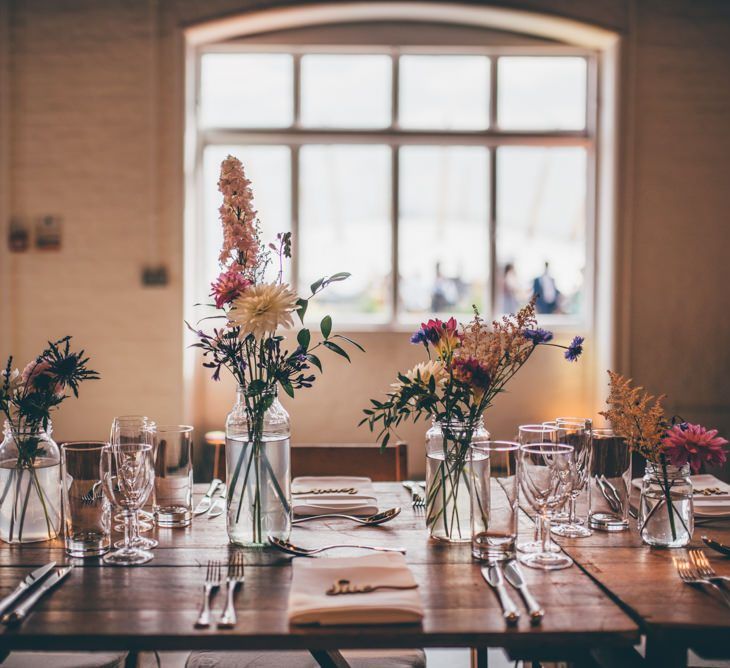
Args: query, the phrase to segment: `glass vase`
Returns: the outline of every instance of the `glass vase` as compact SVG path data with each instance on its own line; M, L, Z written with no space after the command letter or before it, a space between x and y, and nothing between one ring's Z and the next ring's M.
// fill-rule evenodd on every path
M470 446L489 441L490 434L484 427L483 421L480 417L476 424L472 425L459 421L434 421L426 436L426 499L427 503L426 516L426 523L431 537L437 540L454 543L471 541L471 485L472 467L477 468L489 466L489 458L470 458ZM474 469L474 474L478 480L483 477L483 473Z
M258 547L268 545L268 536L288 540L291 528L290 422L288 414L277 398L275 388L270 388L255 396L247 396L243 388L239 388L235 405L226 420L227 512L227 530L230 541L235 545Z
M693 488L690 479L689 465L677 467L664 463L647 462L641 490L638 519L638 525L642 539L647 545L672 548L683 547L691 541L694 525Z
M50 424L47 430L41 428L16 430L5 420L3 433L4 438L0 447L0 540L9 543L27 543L51 540L58 535L61 525L60 449L50 436Z

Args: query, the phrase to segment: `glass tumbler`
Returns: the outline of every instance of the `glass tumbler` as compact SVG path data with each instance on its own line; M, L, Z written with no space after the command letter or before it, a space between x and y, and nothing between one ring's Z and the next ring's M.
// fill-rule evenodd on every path
M632 473L631 451L626 439L616 434L610 429L593 429L593 455L591 465L591 507L589 523L591 528L604 531L626 531L629 527L630 493Z
M193 498L192 439L193 427L184 425L171 425L157 427L157 450L155 456L154 514L159 527L186 527L192 522Z
M102 451L107 444L103 442L80 442L65 442L61 446L61 470L63 517L66 554L78 558L93 557L105 554L111 547L111 512L109 502L103 491L100 470Z

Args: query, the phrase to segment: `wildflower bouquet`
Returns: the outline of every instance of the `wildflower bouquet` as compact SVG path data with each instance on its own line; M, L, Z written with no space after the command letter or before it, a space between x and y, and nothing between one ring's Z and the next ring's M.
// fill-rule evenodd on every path
M288 537L290 514L288 467L278 477L266 447L265 418L271 412L286 416L277 399L276 388L280 386L289 396L294 396L296 390L311 387L315 379L313 366L322 371L319 350L326 350L350 360L349 355L341 344L351 344L362 350L360 345L340 334L332 334L332 319L325 315L320 324L321 339L315 343L312 332L303 326L297 331L295 349L289 350L279 330L294 327L295 316L303 323L309 300L331 284L349 278L349 273L338 273L315 281L310 287L311 294L305 298L297 295L283 279L283 262L291 257L291 233L278 234L275 241L263 247L260 238L260 224L253 206L253 193L240 160L229 155L222 163L218 187L224 198L219 211L223 230L223 245L219 260L222 271L211 287L212 305L225 322L210 333L191 327L198 339L194 346L202 350L204 367L212 369L213 380L219 380L222 367L234 376L239 388L237 410L241 413L244 446L232 457L234 446L231 433L227 433L229 532L232 540L249 544L263 544L268 533L277 534L276 524L282 525L280 537ZM235 528L244 519L250 522L246 539L241 539ZM279 505L267 511L266 504L273 499ZM274 280L266 279L271 268L277 273ZM244 495L251 501L244 504Z
M367 423L371 431L378 429L378 438L382 447L386 446L398 426L405 420L417 420L427 415L440 427L443 447L438 464L427 466L427 523L432 535L449 540L460 540L469 535L468 518L465 525L459 509L469 504L469 482L466 468L470 444L477 433L483 431L483 414L511 379L528 360L538 346L551 346L564 349L565 359L575 362L582 353L583 337L575 337L569 347L552 344L553 333L537 327L534 302L530 302L518 312L488 324L476 312L471 322L461 327L453 317L446 321L430 320L411 336L411 343L424 345L429 359L405 373L399 373L385 401L373 399L360 424Z
M607 399L608 409L600 413L610 422L615 432L626 439L631 448L646 460L648 468L659 481L663 498L649 507L650 499L642 499L639 515L639 528L643 535L652 518L665 509L673 542L678 540L678 519L688 540L692 532L686 516L678 510L674 501L677 476L669 467L680 469L688 464L694 474L699 471L703 463L720 466L727 462L724 448L728 441L718 436L716 430L708 430L703 426L686 422L677 417L667 418L662 405L665 395L654 397L641 388L632 386L632 381L615 372L609 371L609 395Z
M0 378L0 412L5 416L4 439L0 448L0 538L9 542L52 539L57 533L60 522L59 451L49 436L50 413L72 394L77 397L81 382L100 378L98 373L88 368L88 360L83 351L71 352L69 336L57 341L48 343L48 347L21 371L13 368L13 356L9 357Z

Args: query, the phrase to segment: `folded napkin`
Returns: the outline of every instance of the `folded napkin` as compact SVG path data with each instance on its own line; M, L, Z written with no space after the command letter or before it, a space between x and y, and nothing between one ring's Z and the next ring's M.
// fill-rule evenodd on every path
M709 474L689 476L693 486L693 503L696 516L716 516L721 517L730 516L730 485ZM642 485L642 478L637 478L632 481L633 486L640 489ZM702 490L719 490L719 493L704 495Z
M292 482L293 513L297 515L318 515L332 513L341 513L360 516L370 515L378 512L377 501L371 479L366 477L333 476L311 477L296 477ZM301 494L315 490L348 490L355 489L355 494L339 491L335 491L319 494Z
M406 563L404 555L397 553L379 553L360 557L331 558L315 559L299 558L292 560L293 576L289 600L288 616L291 624L308 624L331 625L416 623L423 619L423 608L418 589L396 590L381 589L367 593L327 595L326 591L341 579L349 580L352 586L385 585L409 586L416 583Z

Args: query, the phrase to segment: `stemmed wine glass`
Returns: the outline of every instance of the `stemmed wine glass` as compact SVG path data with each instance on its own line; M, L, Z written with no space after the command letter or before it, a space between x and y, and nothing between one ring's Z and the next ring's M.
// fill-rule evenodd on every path
M528 567L546 570L555 570L569 567L574 562L565 553L550 551L550 518L547 511L559 507L568 499L575 476L574 449L571 445L552 443L535 443L520 447L520 486L523 496L529 504L540 516L542 536L542 549L534 553L521 554L518 559Z
M133 517L137 511L146 501L154 485L153 449L151 444L143 443L127 443L115 445L107 445L102 450L100 468L100 476L105 494L114 507L121 510L124 520L124 540L119 548L106 554L102 559L106 563L117 565L133 565L146 563L153 558L152 553L133 543L132 538Z
M517 442L521 445L528 445L538 443L542 443L557 442L557 427L543 423L541 424L527 424L519 426L518 431ZM538 515L535 520L535 526L533 540L521 540L516 543L516 548L519 552L530 553L540 552L544 548L542 538L542 524ZM551 551L559 552L561 548L551 540L548 547Z
M592 420L584 418L557 418L555 422L558 429L558 442L570 445L574 448L575 467L574 472L575 476L568 504L569 507L567 521L553 526L551 530L553 534L571 538L580 538L592 535L592 531L576 515L576 508L577 500L581 492L586 486L591 469L592 449Z
M115 417L111 425L110 445L116 445L130 443L145 443L151 445L153 461L157 444L157 428L156 423L146 416L129 415ZM158 546L158 540L141 536L139 531L150 531L153 527L154 517L140 509L135 512L132 520L131 535L131 544L135 547L139 547L146 550L152 549ZM116 541L115 547L123 546L123 541ZM119 515L113 519L123 522L123 517Z

